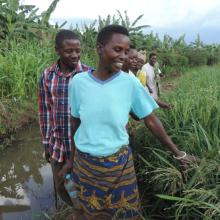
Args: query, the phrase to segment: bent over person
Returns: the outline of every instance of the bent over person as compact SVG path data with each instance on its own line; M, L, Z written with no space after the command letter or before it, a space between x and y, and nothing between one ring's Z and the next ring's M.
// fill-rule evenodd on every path
M192 160L192 157L184 152L180 151L167 134L159 120L153 112L158 106L154 100L136 78L129 75L121 70L124 63L128 55L130 44L128 32L126 28L118 25L109 25L99 31L96 44L99 59L96 71L89 71L78 74L72 79L69 88L69 96L70 100L72 133L74 136L74 143L75 151L73 167L73 175L78 193L80 204L87 219L92 220L101 220L120 219L135 220L140 219L139 215L141 211L140 201L131 148L129 146L129 139L126 128L130 111L134 112L138 117L144 120L145 124L156 137L163 142L181 163L185 164L187 160Z
M66 169L70 163L72 167L72 160L70 160L71 145L70 119L70 115L68 101L68 85L73 76L80 72L88 70L89 67L80 63L80 42L78 37L74 32L67 30L62 30L57 33L55 40L55 49L59 57L58 61L51 66L44 70L40 77L39 84L39 93L38 97L39 113L40 128L43 139L46 160L51 163L52 170L56 189L61 199L71 206L73 204L64 187L64 177L65 173L61 171Z

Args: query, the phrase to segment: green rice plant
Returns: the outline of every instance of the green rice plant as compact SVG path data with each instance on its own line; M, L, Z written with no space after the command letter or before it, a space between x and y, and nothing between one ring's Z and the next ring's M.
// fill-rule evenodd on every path
M187 170L183 171L179 165L164 148L149 132L145 131L143 123L139 123L132 131L132 145L135 146L134 155L140 160L135 160L143 205L146 209L146 216L161 216L156 218L171 219L219 219L220 183L220 113L220 86L219 66L210 68L205 67L191 70L179 79L175 90L162 98L167 100L176 106L170 111L158 110L157 114L162 121L168 133L179 147L188 153L194 154L200 158L200 163L196 165L192 164Z
M205 149L208 147L210 151L213 145L215 149L219 147L219 140L218 135L220 132L220 120L219 116L220 106L219 98L220 98L219 92L220 90L219 85L220 81L217 68L204 68L195 72L194 70L190 73L186 74L179 83L177 87L177 90L169 95L169 101L174 103L175 107L172 111L166 112L164 111L160 113L162 120L172 135L174 130L176 130L182 134L183 133L191 139L193 144L191 147L191 150L195 150L195 145L200 146L200 149ZM188 143L183 143L184 146ZM195 135L193 138L193 134Z

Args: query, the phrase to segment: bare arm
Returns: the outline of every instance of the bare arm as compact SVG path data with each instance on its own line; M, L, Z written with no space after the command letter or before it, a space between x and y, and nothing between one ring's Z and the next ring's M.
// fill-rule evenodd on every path
M149 85L147 83L146 85L147 89L148 87L149 93L153 93L153 92Z
M75 145L74 138L73 138L81 122L79 118L76 118L71 116L71 130L72 144L70 157L69 161L71 162L71 165L74 159Z
M75 133L77 130L81 122L79 118L71 117L71 133L72 143L70 157L67 159L66 160L65 164L61 170L58 175L64 177L66 174L72 167L74 159L75 147L74 137Z
M167 109L172 109L174 106L172 104L164 102L158 99L155 99L155 100L159 106L160 108Z
M71 116L71 136L74 137L75 134L77 130L80 125L81 122L80 119L75 117ZM74 139L73 139L72 144L72 149L76 150L75 149L75 144Z
M168 149L172 152L175 157L181 164L184 168L187 168L187 164L190 162L192 163L199 162L199 159L192 155L187 154L184 152L179 150L177 146L174 144L172 140L166 132L160 120L152 113L151 114L143 119L146 126L146 127L150 129L150 130L161 142L162 143L166 145Z
M155 136L161 141L161 143L165 144L172 153L177 157L183 156L182 155L182 153L173 142L166 132L161 122L156 116L155 114L151 113L150 115L144 118L144 122L146 126L154 135Z

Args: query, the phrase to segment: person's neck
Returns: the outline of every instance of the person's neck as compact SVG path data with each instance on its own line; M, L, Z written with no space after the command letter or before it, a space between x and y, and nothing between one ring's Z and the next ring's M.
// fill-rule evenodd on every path
M138 70L137 69L131 69L131 71L136 77Z
M149 62L149 65L152 67L154 67L154 65Z
M129 72L129 68L125 67L127 68L123 67L122 71L125 71L123 72L128 73Z
M71 68L67 66L60 61L58 61L59 67L61 72L65 74L67 74L74 71L76 68L75 66L75 68Z
M93 72L93 75L100 80L104 81L116 74L117 72L114 73L110 72L104 68L100 67L98 67L96 71Z

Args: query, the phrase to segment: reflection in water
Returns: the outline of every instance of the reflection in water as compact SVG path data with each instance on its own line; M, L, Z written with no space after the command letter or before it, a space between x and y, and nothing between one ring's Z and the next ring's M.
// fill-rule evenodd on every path
M42 212L52 210L54 208L53 185L51 170L50 165L46 163L42 155L43 151L39 133L39 128L36 126L28 129L20 133L14 146L10 147L0 154L0 220L9 220L20 219L24 220L37 219L43 219Z

